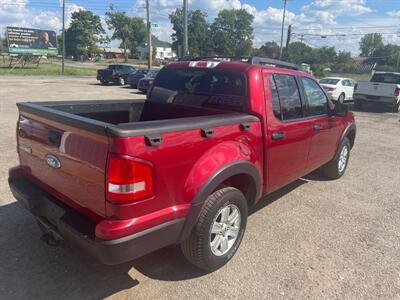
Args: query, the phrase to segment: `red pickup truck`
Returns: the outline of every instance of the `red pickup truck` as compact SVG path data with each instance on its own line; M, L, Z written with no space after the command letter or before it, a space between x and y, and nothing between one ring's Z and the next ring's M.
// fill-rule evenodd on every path
M292 64L274 60L255 57L237 60L201 59L171 63L160 71L149 91L147 101L86 101L18 103L19 115L17 130L18 151L20 165L9 170L9 184L14 197L35 216L46 237L53 242L64 240L90 253L106 264L116 264L128 261L163 247L179 243L186 258L195 265L206 270L215 270L229 261L239 247L245 231L248 211L260 198L317 169L332 179L340 178L346 169L356 133L354 117L344 104L333 105L315 79Z

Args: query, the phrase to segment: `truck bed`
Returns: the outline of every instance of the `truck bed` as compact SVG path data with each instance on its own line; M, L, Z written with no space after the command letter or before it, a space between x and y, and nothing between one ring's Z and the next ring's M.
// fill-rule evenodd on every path
M108 101L66 101L58 102L26 102L17 104L20 111L44 117L48 119L104 135L113 136L135 136L149 134L156 132L171 132L175 131L243 122L254 120L256 117L241 113L205 108L193 107L168 103L169 104L145 101L132 101L110 100Z
M17 103L20 114L18 125L18 141L20 164L32 179L47 190L51 187L52 195L95 221L100 218L109 217L120 219L130 218L150 212L145 204L142 212L142 202L126 206L114 205L105 200L105 187L107 160L109 153L118 153L150 161L159 170L157 197L161 200L152 202L159 209L166 208L175 197L181 201L186 198L182 195L171 196L164 188L184 184L191 168L198 158L212 147L222 142L235 141L240 138L249 137L253 144L261 145L259 138L254 137L251 132L260 133L260 122L257 117L248 114L179 105L140 101L67 101L63 102ZM49 167L49 154L51 159L59 159L59 167ZM190 142L191 147L183 146ZM180 185L180 190L184 191L184 187ZM166 174L175 173L172 177Z

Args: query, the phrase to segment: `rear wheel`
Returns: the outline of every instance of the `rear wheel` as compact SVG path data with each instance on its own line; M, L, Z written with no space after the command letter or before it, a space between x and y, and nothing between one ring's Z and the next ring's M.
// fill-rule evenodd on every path
M123 77L119 77L118 80L118 84L121 85L125 85L125 79Z
M354 102L354 107L357 109L362 109L363 103L362 105L362 101L358 100L355 99Z
M227 187L219 190L210 195L205 202L197 222L188 239L181 244L182 251L187 260L198 267L207 271L213 271L225 265L233 256L237 250L243 237L246 227L248 210L247 205L247 201L243 194L235 188Z
M393 109L392 109L394 113L396 113L400 112L400 101L396 104L394 104Z
M322 174L331 179L337 179L341 177L342 177L346 170L349 161L350 155L351 145L349 140L346 136L342 141L340 145L339 150L336 156L329 162L321 168Z

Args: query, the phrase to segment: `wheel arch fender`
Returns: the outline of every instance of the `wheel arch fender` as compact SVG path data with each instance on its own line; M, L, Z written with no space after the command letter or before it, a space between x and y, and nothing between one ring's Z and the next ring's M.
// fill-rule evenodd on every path
M238 161L231 162L223 166L211 175L198 191L192 201L179 241L180 243L187 238L190 234L197 221L199 215L205 201L216 189L229 179L239 175L247 176L251 179L251 183L254 184L254 198L252 203L256 202L256 199L260 197L261 193L261 178L260 173L256 166L249 161L243 160L236 160Z
M355 123L350 123L343 132L341 137L340 142L346 137L349 138L351 146L352 148L354 145L356 134L357 128Z

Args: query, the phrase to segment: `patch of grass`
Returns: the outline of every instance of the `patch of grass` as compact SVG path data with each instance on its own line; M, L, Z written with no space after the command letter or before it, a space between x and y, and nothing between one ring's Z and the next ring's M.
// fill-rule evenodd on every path
M8 66L8 62L4 63L1 59L0 64L0 76L34 76L47 75L54 76L61 75L61 64L55 63L50 63L40 64L38 68L31 65L26 65L23 69L20 65L11 70ZM97 72L97 68L92 68L84 67L86 68L65 65L65 70L64 74L72 76L95 76Z

